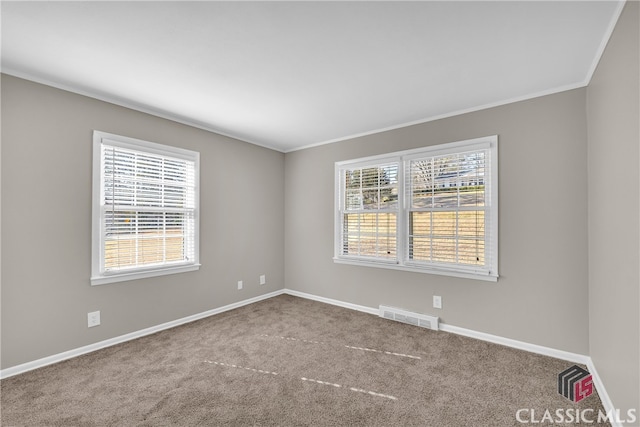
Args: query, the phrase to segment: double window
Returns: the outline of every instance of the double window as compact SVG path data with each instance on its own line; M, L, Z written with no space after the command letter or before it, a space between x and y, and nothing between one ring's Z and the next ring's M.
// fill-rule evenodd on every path
M198 246L198 199L199 153L191 151L96 131L94 135L92 266L92 285L194 270L199 269Z
M448 275L496 281L498 276L498 222L497 136L482 138L336 163L335 261L339 262Z

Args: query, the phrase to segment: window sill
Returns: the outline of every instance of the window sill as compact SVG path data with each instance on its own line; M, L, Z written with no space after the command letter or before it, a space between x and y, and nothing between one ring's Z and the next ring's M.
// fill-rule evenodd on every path
M404 265L388 262L380 262L358 259L352 259L333 257L334 263L358 266L380 268L397 270L447 276L485 281L493 282L497 282L498 278L498 275L494 275L456 270L444 269L411 265Z
M190 264L188 265L183 265L171 267L166 267L155 269L133 271L125 273L120 273L91 277L91 286L100 285L146 278L180 273L199 270L200 264Z

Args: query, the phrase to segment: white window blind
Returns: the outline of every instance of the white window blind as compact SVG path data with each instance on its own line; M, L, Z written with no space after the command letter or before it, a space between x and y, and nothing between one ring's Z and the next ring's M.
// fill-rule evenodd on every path
M493 256L491 244L491 216L489 211L491 204L489 186L491 181L486 179L491 166L489 148L432 156L420 156L406 160L406 180L408 239L407 262L419 264L439 264L443 267L459 266L474 271L490 273L491 260Z
M94 144L94 174L94 262L92 274L92 283L97 284L136 278L137 272L142 277L186 271L198 266L198 153L95 131Z
M495 136L394 153L386 155L345 161L336 163L336 249L334 258L336 262L350 263L489 280L496 280L498 276L497 136Z
M397 248L396 236L398 212L398 163L391 163L368 167L352 167L341 169L341 185L344 189L340 203L342 220L341 239L341 251L343 255L388 260L395 260L397 256Z

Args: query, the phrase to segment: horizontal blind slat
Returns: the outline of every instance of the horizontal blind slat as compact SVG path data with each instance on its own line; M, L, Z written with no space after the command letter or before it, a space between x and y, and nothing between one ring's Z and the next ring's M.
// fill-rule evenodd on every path
M107 234L104 243L104 268L108 271L137 268L186 261L193 257L195 236L195 164L191 161L125 148L107 145L103 141L101 157L104 178L101 205L103 228Z
M341 180L343 184L341 205L342 221L342 254L351 256L378 259L395 260L397 256L397 249L396 232L399 208L398 203L398 163L386 163L368 167L345 168L341 171Z
M485 149L435 156L427 156L414 158L407 162L405 176L405 195L408 203L409 229L408 256L410 260L460 265L471 264L489 266L491 254L485 246L486 232L489 228L487 223L489 215L485 214L489 206L486 199L485 175L490 173L487 159L490 157Z

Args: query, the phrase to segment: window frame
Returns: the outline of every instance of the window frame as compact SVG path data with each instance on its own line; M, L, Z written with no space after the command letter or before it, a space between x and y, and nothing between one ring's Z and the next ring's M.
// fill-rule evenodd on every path
M93 135L92 204L92 264L90 281L92 286L179 273L198 270L200 266L199 257L199 221L200 215L199 192L200 185L199 180L200 169L198 152L152 142L94 130ZM105 271L104 264L104 250L105 234L102 215L104 198L103 185L105 178L102 160L102 146L103 142L110 146L133 150L154 155L183 160L194 163L194 220L193 251L194 259L187 262L163 265L157 265L137 267L116 271Z
M484 137L442 144L343 161L335 162L334 219L334 255L334 263L400 270L496 282L498 278L498 206L498 135ZM410 210L408 193L410 189L405 178L410 161L423 157L432 157L488 149L488 158L484 160L490 165L488 174L485 178L485 203L490 203L485 209L485 224L489 226L485 231L485 250L490 256L485 267L481 268L459 264L443 264L409 259L409 218ZM371 257L347 255L342 253L343 243L342 229L343 225L343 201L344 195L342 177L343 171L354 168L378 166L394 162L398 163L398 211L396 229L396 259L382 260Z
M397 157L389 156L376 156L373 158L366 158L361 161L357 160L344 163L342 170L347 169L343 167L348 165L350 169L378 167L387 166L391 164L397 164L398 184L398 189L400 188L399 183L402 177L402 164L398 162ZM362 262L372 262L384 264L394 264L397 262L387 258L377 257L379 258L357 256L349 255L348 259L359 260ZM397 242L398 219L401 213L400 205L402 198L399 190L398 191L398 197L396 213L396 258L398 254L398 240ZM373 209L369 211L362 209L360 210L372 213L391 213L392 209ZM342 185L342 175L337 171L336 181L336 187L339 191ZM337 236L335 253L339 255L342 244L342 239ZM342 227L342 210L336 213L336 220L340 222L340 227ZM341 194L337 196L341 199L336 203L339 207L343 202ZM339 235L341 230L336 230Z

